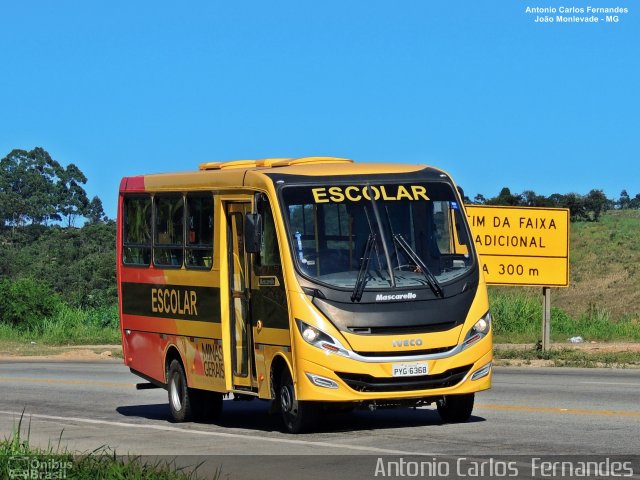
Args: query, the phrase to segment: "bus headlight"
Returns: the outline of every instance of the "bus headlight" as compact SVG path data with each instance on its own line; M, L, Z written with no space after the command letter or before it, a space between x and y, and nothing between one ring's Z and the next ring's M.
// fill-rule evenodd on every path
M463 349L468 347L476 343L487 335L490 330L491 326L491 316L489 310L484 316L477 321L467 334L463 343Z
M485 334L487 333L490 327L490 323L491 319L490 314L488 311L487 314L483 317L474 325L473 330L478 333Z
M330 335L300 320L296 319L296 323L302 337L307 343L323 350L328 354L333 353L347 357L349 357L349 351L336 339Z

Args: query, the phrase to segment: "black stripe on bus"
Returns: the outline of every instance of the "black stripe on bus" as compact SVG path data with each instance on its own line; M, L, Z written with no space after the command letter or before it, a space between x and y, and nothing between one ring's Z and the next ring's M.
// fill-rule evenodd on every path
M132 283L122 282L122 309L124 314L181 320L185 320L220 323L220 289L213 287L147 284L143 283Z

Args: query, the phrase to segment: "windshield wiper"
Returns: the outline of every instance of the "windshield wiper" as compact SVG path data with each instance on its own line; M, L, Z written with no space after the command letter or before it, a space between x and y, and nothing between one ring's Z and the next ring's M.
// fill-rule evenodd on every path
M398 245L419 268L425 277L428 284L436 296L443 298L444 294L440 284L430 270L418 255L411 247L402 236L401 234L394 234L393 237L394 242Z
M369 271L369 264L371 257L374 244L375 246L376 236L374 233L370 233L366 243L364 253L361 262L359 271L356 280L353 292L351 296L351 301L353 302L361 300L367 281L366 277Z

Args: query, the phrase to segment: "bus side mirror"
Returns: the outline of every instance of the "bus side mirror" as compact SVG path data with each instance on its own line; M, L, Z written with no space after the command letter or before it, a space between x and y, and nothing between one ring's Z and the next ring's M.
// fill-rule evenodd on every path
M469 246L469 238L467 234L467 230L463 227L462 218L462 213L460 209L455 210L454 219L455 224L456 234L458 238L458 242L462 245Z
M244 228L245 252L249 253L259 253L261 249L262 239L262 219L260 214L256 213L248 213L245 215Z

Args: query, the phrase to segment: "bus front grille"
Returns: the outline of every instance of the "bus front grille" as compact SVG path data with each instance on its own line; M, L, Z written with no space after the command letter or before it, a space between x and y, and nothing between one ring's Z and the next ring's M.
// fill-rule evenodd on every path
M459 383L467 374L473 365L468 365L451 369L439 374L410 377L375 377L364 374L356 374L336 372L336 375L340 378L352 389L361 392L381 392L404 391L425 390L451 387Z
M357 354L363 357L398 357L415 356L430 355L447 352L455 348L457 346L453 345L453 346L442 347L427 349L413 350L391 351L356 351Z

